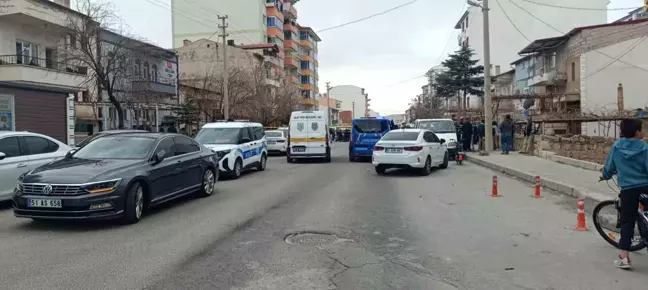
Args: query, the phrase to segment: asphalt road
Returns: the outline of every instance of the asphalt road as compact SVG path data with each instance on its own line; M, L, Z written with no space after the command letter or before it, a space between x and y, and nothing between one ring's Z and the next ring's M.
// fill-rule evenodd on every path
M155 210L136 225L122 226L112 223L40 223L14 218L7 205L0 209L0 289L379 289L645 289L648 259L644 253L634 256L635 271L627 272L613 268L611 264L617 252L593 232L574 232L576 216L572 200L545 192L545 199L531 199L532 186L500 176L500 198L489 198L492 172L472 164L452 165L447 170L437 170L427 177L411 176L406 172L398 172L385 176L376 176L370 163L349 163L346 157L346 144L335 144L333 163L306 163L288 164L283 157L270 158L266 172L251 172L240 179L218 182L215 196L203 199L186 198ZM314 233L289 238L291 244L285 241L286 237L296 233Z

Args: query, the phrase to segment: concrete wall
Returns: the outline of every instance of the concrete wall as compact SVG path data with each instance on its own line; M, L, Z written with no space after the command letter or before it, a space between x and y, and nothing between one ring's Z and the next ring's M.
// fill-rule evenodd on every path
M228 26L229 39L234 39L236 43L250 44L259 43L265 43L267 39L267 30L264 17L266 9L265 5L265 1L257 0L196 0L192 1L180 0L171 0L172 12L172 22L173 44L174 48L181 47L183 39L188 39L194 41L203 38L210 38L214 40L219 40L218 35L214 35L215 32L221 30L217 27L222 23L217 17L217 15L228 15Z

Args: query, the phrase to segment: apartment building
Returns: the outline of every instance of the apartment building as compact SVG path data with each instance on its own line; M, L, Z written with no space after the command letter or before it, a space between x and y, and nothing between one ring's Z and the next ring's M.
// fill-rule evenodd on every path
M558 94L558 98L535 102L533 108L542 111L557 110L564 113L579 112L583 114L606 115L617 112L619 107L617 96L618 85L622 85L624 90L623 109L628 110L646 107L646 101L644 96L646 73L644 68L648 66L644 53L648 48L648 18L600 25L578 27L561 36L535 40L518 52L524 57L514 62L515 72L516 92L542 95L551 93ZM612 127L604 122L574 122L572 128L565 124L557 124L553 129L558 134L567 132L592 136L613 136L619 133L610 131Z
M644 7L640 7L638 8L633 10L627 13L629 14L615 21L616 22L620 22L636 20L648 18L648 12L644 11Z
M569 0L569 6L576 7L586 7L592 9L584 10L563 9L549 6L564 6L565 1L553 0L542 0L543 5L536 4L529 2L512 0L494 2L489 4L490 34L490 43L491 71L497 64L505 70L510 64L519 58L518 53L519 48L526 46L529 42L527 38L531 40L557 36L561 33L528 15L524 10L554 27L559 31L566 32L576 27L594 25L607 22L607 10L608 0ZM470 6L455 25L455 29L460 30L457 41L457 45L467 45L475 51L475 58L479 60L479 64L483 64L483 15L480 7ZM479 107L479 98L471 98L471 107ZM480 4L482 1L474 1Z
M71 19L85 18L86 16L64 6L65 2L56 3L45 0L3 0L0 7L0 130L13 130L37 132L54 137L63 143L74 144L74 100L76 95L85 90L84 86L90 77L86 67L63 61L59 56L63 50L72 49L66 41L68 36L67 26Z
M352 85L342 85L338 86L335 86L330 89L329 92L331 98L341 101L340 111L351 111L351 117L354 118L368 117L369 111L368 107L369 99L368 95L363 88Z
M316 107L316 98L319 93L317 81L317 44L320 40L313 30L307 27L301 27L297 21L298 14L295 5L299 0L197 0L193 1L179 0L172 0L172 26L174 47L181 47L184 40L195 41L202 39L217 39L213 33L218 30L219 21L215 15L227 15L228 30L229 38L242 46L255 45L269 43L278 46L277 60L279 68L277 73L282 77L287 78L290 82L301 86L300 92L304 99L303 104L305 109L312 109Z

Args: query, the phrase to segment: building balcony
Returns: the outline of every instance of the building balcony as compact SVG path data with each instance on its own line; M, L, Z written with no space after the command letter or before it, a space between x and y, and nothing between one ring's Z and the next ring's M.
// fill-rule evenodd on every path
M95 103L75 103L75 109L74 113L76 119L85 120L101 120L100 114L99 110L100 110L99 106Z
M299 63L296 58L290 57L286 57L284 61L284 67L293 68L297 68L299 67Z
M299 45L296 41L292 40L285 40L284 43L284 49L286 50L290 49L289 50L295 51L295 52L299 50Z
M308 55L300 55L299 58L300 56L300 60L305 61L311 62L313 61L313 57Z
M49 26L48 29L52 29L51 24L55 24L60 28L68 28L71 17L73 21L77 21L86 16L83 16L79 13L71 12L66 9L58 7L50 3L43 3L48 1L7 0L4 0L0 6L0 17L4 20L10 21L14 23L18 23L35 26Z
M271 6L273 7L267 7L266 10L266 14L268 17L272 17L273 16L280 20L280 24L284 22L284 16L282 12L280 12L276 6Z
M301 75L306 76L314 76L314 71L310 69L301 69Z
M305 105L311 105L313 106L317 104L315 100L314 99L309 97L306 97L302 99L302 104Z
M269 26L267 29L267 33L269 37L275 37L282 41L284 40L284 34L282 30L280 28L272 26Z
M284 3L283 10L285 17L292 19L297 19L298 17L297 11L292 4L288 3Z
M168 79L155 81L143 79L141 80L135 80L131 82L132 91L142 93L148 94L148 93L169 95L173 96L177 95L176 87L174 80Z
M12 55L0 56L0 81L8 81L29 84L70 89L80 89L88 80L88 69L84 67L57 62L49 59L44 59L24 56Z
M553 71L546 72L542 72L532 77L527 80L527 86L540 86L553 85L556 74L556 70L551 70Z
M300 40L300 45L302 48L311 49L311 51L314 47L312 43L310 41L306 40Z
M291 23L285 23L283 26L284 31L289 31L293 32L297 35L299 35L299 31L297 27Z
M313 91L314 88L312 84L301 84L300 87L302 90L306 90Z

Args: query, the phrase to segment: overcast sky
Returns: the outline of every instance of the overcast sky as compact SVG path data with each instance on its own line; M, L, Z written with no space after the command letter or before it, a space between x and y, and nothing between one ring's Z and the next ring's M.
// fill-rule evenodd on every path
M441 56L456 49L456 32L453 28L463 11L465 0L420 0L415 3L386 14L359 23L320 33L322 40L319 46L320 79L319 88L324 91L326 81L330 81L332 86L350 84L366 88L371 100L371 108L381 114L404 113L411 98L420 93L421 87L426 82L425 78L412 79L418 75L421 75L437 63ZM297 5L300 24L313 27L316 31L377 13L411 0L301 0ZM163 47L171 47L171 23L170 0L109 0L114 3L118 14L131 28L131 32ZM643 4L643 0L611 0L609 8L630 7L638 7ZM607 19L616 19L625 15L627 11L610 11ZM453 34L449 48L443 51L449 35ZM569 1L563 1L567 7ZM238 0L230 0L234 3Z

